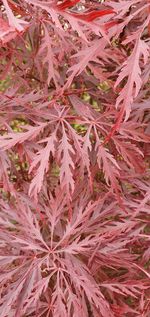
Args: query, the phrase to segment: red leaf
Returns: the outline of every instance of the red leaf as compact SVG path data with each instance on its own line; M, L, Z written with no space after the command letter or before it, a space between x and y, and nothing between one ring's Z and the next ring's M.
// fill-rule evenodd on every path
M57 5L57 8L60 10L64 10L71 7L75 6L76 4L80 2L80 0L68 0L64 1L60 4Z
M9 25L4 19L0 17L0 41L4 44L10 41L15 38L18 34L14 27L10 26Z
M93 11L92 11L88 13L81 14L69 13L73 16L79 19L80 20L81 20L85 21L90 22L100 17L107 16L107 15L115 13L115 11L108 9L109 10Z

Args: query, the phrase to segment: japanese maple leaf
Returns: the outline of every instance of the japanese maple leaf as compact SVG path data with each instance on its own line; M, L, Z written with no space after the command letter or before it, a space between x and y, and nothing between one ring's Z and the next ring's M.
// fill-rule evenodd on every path
M5 8L8 19L9 24L11 28L12 27L15 30L19 32L25 31L24 30L24 29L28 24L28 22L23 20L24 19L19 19L15 16L14 15L9 5L7 0L2 0Z
M74 189L74 182L73 175L73 171L75 167L72 156L76 155L75 154L75 152L72 146L69 141L68 137L65 130L65 127L62 123L62 137L58 150L58 159L59 159L61 163L60 174L60 179L61 185L65 187L67 191L68 197L70 197L70 193L72 193Z
M38 151L38 153L36 154L32 163L30 166L29 173L31 173L33 169L37 168L36 174L33 178L29 189L29 195L33 195L36 199L38 194L42 186L43 181L45 172L47 172L49 168L49 158L51 153L54 157L55 151L55 144L57 140L56 133L57 131L55 130L51 135L45 139L42 140L38 143L47 143L45 147Z

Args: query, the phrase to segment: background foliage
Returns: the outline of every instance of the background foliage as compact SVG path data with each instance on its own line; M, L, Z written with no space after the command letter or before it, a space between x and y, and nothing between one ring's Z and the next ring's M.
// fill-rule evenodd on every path
M150 139L149 84L150 62L149 48L150 24L150 0L118 0L114 1L66 0L62 1L48 0L1 0L0 5L0 59L0 215L0 317L126 317L148 317L150 310L150 230L149 143Z

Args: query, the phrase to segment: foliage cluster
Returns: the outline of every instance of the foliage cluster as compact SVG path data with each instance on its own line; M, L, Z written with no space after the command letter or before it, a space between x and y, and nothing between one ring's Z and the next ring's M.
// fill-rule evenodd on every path
M150 313L150 179L149 169L150 115L149 109L150 39L150 0L108 0L104 1L92 0L0 0L0 81L0 265L0 317L148 317Z

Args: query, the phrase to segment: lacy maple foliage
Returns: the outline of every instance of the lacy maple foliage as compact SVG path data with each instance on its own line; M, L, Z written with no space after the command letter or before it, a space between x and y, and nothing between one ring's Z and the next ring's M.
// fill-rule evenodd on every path
M104 1L92 0L0 0L0 7L0 125L0 317L149 317L150 311L150 180L149 168L150 142L149 82L150 66L150 0L108 0Z

